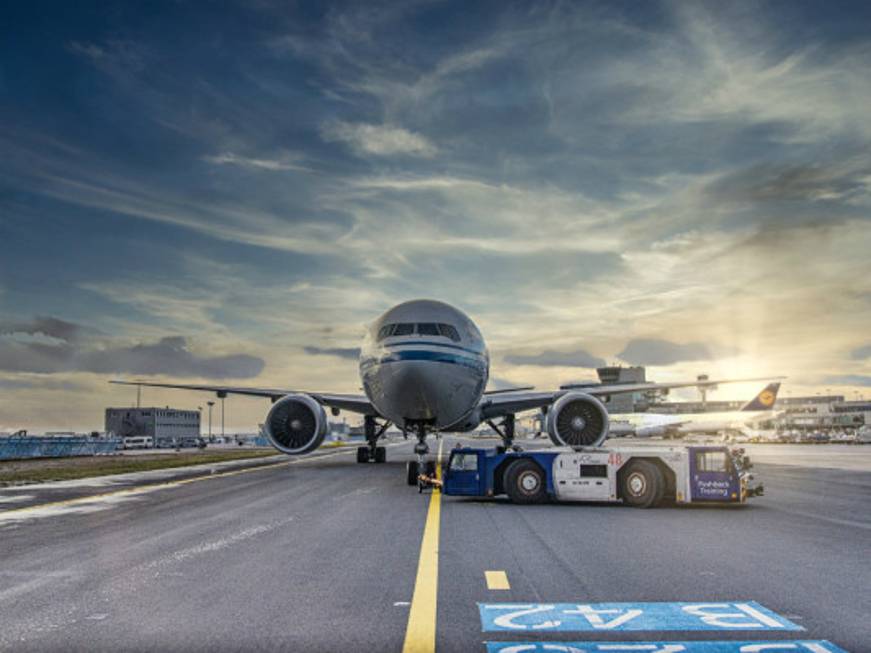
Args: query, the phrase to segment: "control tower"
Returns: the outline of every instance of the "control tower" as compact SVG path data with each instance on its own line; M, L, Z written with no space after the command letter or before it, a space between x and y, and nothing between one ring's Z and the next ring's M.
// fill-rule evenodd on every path
M604 384L646 383L646 372L644 366L633 366L629 367L619 366L604 366L596 369L600 382ZM606 405L610 413L630 413L646 408L647 401L643 393L625 393L611 396Z

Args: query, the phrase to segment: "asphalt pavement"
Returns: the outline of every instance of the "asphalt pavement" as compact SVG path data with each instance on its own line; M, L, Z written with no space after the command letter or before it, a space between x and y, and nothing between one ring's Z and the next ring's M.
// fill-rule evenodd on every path
M818 651L812 648L786 648L789 642L825 640L851 652L871 651L871 575L868 568L871 543L871 448L855 448L870 464L863 470L763 463L756 467L767 494L740 508L670 507L646 511L607 505L559 504L532 506L421 494L404 484L404 461L411 458L411 442L390 447L387 464L356 465L352 449L321 451L302 459L275 459L257 469L216 470L196 477L188 470L175 481L102 489L93 501L78 488L9 488L0 490L0 651L198 650L377 651L425 650L429 614L438 651L501 651L519 642L514 651L570 651L565 642L593 641L613 651L664 650L640 642L753 640L781 642L778 650ZM691 609L730 615L745 609L744 617L708 618L726 628L650 630L608 629L608 624L631 618L633 608L662 604L706 603ZM606 627L587 632L564 630L579 614ZM803 630L764 627L766 623L791 624ZM547 615L563 609L562 626ZM424 533L437 534L429 553ZM416 615L419 630L409 628L409 613ZM635 642L635 648L619 648L617 642ZM432 592L432 612L427 609L427 592ZM446 436L445 450L457 440Z

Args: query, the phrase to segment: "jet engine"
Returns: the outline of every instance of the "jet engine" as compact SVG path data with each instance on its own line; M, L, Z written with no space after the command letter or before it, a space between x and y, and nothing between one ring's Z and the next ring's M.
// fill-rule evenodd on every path
M264 432L275 448L287 454L296 455L307 453L317 449L323 441L327 431L327 418L323 407L310 396L303 394L292 394L284 397L275 403L269 411L264 426Z
M547 420L547 428L551 441L558 446L585 447L594 447L600 445L608 435L609 427L609 419L607 410L601 401L591 395L580 392L568 392L559 398L548 411Z

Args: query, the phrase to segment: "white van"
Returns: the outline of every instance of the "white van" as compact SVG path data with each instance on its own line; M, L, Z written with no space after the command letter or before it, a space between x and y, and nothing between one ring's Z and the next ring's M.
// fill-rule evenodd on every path
M153 438L149 436L136 436L134 437L127 437L123 439L123 449L146 449L153 448L154 444Z

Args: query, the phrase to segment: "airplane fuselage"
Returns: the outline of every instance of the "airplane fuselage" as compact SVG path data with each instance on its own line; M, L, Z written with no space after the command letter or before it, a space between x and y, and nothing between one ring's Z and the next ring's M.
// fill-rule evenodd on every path
M447 304L431 300L414 300L395 306L379 317L369 328L362 347L359 366L364 392L381 416L402 428L423 424L432 429L447 430L462 425L479 404L487 382L489 371L489 356L483 337L474 322L461 311Z

